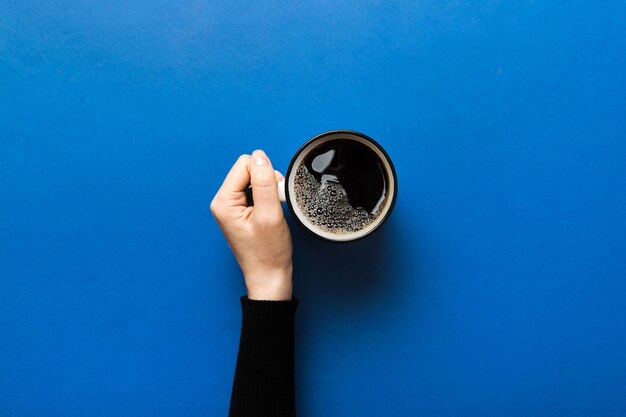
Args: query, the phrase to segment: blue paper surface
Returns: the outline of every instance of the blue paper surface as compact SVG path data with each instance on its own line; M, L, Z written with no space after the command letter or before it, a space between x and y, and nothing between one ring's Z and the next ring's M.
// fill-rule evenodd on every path
M369 239L342 246L317 241L293 225L296 294L301 300L297 318L297 402L299 417L368 416L625 416L626 405L626 7L623 2L421 1L378 2L176 1L1 0L0 5L0 416L133 416L227 416L240 324L239 296L245 292L239 269L209 212L209 202L237 155L264 148L278 169L285 170L293 153L306 139L329 129L355 129L373 137L389 151L398 172L399 197L390 221Z

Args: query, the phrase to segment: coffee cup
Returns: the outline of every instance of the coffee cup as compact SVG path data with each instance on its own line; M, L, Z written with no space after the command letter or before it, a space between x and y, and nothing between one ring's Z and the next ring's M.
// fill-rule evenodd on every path
M317 135L302 145L292 158L285 175L285 179L278 182L278 193L280 200L286 203L296 222L306 230L322 240L339 243L354 241L370 235L381 227L391 214L397 197L397 177L395 169L389 156L382 146L371 138L359 132L348 130L334 130ZM249 206L253 204L252 188L246 191Z

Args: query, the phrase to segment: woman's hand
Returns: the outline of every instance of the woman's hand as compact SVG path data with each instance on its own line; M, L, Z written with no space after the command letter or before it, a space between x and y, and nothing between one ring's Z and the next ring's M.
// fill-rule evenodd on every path
M237 260L244 276L249 300L290 300L292 295L292 245L290 232L284 217L277 191L277 180L284 178L278 171L274 171L267 155L262 150L256 150L250 155L242 155L231 169L210 205L211 211ZM246 203L245 190L251 183L255 206L248 207Z

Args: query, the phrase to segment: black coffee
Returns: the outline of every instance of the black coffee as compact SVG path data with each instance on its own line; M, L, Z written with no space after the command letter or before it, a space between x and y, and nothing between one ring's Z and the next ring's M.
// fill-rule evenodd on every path
M386 202L388 178L382 162L376 153L362 143L348 139L336 139L325 142L312 150L297 168L294 184L294 191L298 205L309 221L321 229L336 234L344 234L353 233L362 229L377 219Z

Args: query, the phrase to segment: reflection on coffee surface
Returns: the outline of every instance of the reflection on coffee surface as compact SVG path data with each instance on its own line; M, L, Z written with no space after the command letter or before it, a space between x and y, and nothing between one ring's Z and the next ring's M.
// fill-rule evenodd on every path
M384 166L377 154L364 144L350 139L335 139L322 144L312 150L297 168L294 184L294 192L297 204L310 222L322 230L336 234L349 234L359 231L377 219L385 205L388 179Z

